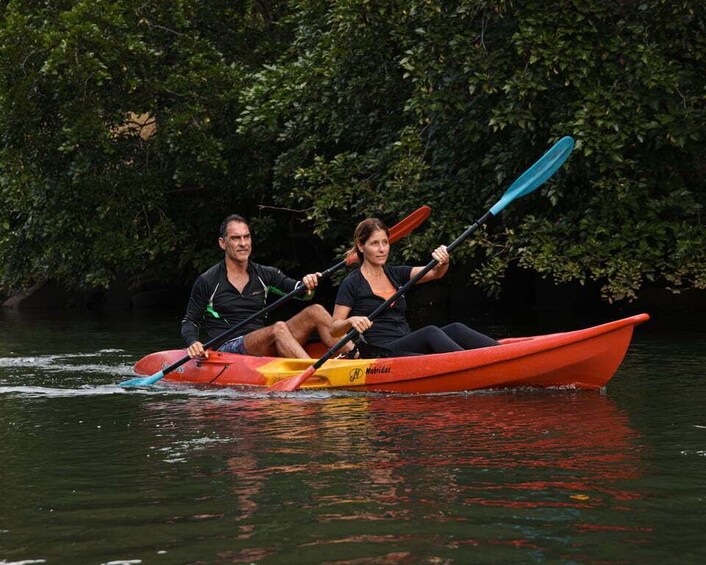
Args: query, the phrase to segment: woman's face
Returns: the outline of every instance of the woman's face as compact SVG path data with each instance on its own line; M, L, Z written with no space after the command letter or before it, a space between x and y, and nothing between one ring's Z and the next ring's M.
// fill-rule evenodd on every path
M358 247L364 256L364 261L376 266L383 266L387 260L389 252L389 242L388 237L384 230L380 229L374 231L366 241L362 245L358 243Z

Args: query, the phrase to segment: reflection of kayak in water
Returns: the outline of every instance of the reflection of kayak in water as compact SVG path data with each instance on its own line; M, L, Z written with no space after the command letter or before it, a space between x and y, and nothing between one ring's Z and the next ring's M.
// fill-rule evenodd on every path
M631 426L627 415L618 409L609 396L598 394L580 394L569 390L557 395L535 394L527 391L510 394L480 394L440 399L428 396L370 397L367 406L368 418L378 433L387 434L395 438L395 447L416 454L421 460L434 453L447 456L472 457L466 462L475 467L510 469L518 467L545 467L586 472L600 472L600 479L635 478L639 435ZM442 458L418 467L447 464ZM624 468L619 468L619 463L630 463Z
M423 393L457 392L488 388L525 387L573 387L583 389L598 389L604 387L614 374L625 356L635 326L648 320L648 314L642 314L585 329L562 333L500 340L500 346L451 353L406 357L371 359L331 359L303 384L303 388L328 388L378 392ZM248 386L267 387L282 379L298 376L312 364L312 360L259 357L210 351L208 360L191 360L164 378L173 381L220 386ZM151 353L136 363L135 372L140 375L152 375L185 356L183 349Z
M281 398L275 403L263 396L237 396L237 403L195 395L178 404L170 400L146 404L146 409L180 422L180 426L209 441L197 445L200 457L228 458L233 490L241 500L241 513L254 513L263 500L262 489L274 489L280 480L291 489L307 493L308 504L330 517L346 505L365 504L368 517L376 522L390 518L390 512L406 513L418 508L443 510L453 521L484 513L483 508L542 508L567 509L567 513L552 515L570 531L640 531L634 522L643 509L632 504L645 496L643 484L635 482L642 474L641 454L645 443L624 412L606 395L566 391L549 395L523 391L449 396L418 395L392 396L349 395L327 398L326 402L304 402L295 398ZM604 508L605 513L587 515L572 509Z
M368 404L369 420L379 437L395 439L384 444L377 440L374 469L379 476L386 471L393 477L401 475L404 488L415 481L407 475L422 471L435 477L437 488L448 484L443 500L451 506L455 503L475 507L546 508L620 507L627 511L629 502L643 496L637 485L630 483L641 476L640 434L631 427L628 417L607 396L599 394L579 394L571 392L554 395L524 393L502 394L481 394L440 399L428 396L387 398L371 397ZM606 514L590 525L596 532L624 522L617 514ZM586 517L577 514L563 516L567 521L582 524Z

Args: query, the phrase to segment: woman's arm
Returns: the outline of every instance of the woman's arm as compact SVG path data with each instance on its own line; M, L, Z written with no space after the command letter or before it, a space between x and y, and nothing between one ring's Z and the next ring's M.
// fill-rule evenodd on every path
M440 278L444 276L448 270L450 258L450 256L446 248L443 244L432 252L432 258L437 261L437 265L422 277L419 282L426 282ZM413 267L409 277L412 278L418 274L424 267L420 266L418 267Z
M346 333L353 328L361 334L372 326L372 322L367 317L359 316L348 317L352 308L337 303L334 308L333 319L331 325L331 333L333 337L339 337Z

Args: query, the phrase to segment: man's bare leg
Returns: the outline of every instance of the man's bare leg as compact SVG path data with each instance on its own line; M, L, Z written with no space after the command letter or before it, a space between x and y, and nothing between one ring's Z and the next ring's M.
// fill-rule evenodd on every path
M322 305L315 304L306 308L291 318L286 322L291 334L297 342L303 346L315 330L322 341L329 349L338 342L340 338L334 338L331 334L330 328L332 320L331 316ZM347 352L354 347L350 342L340 349L343 352Z
M281 321L254 331L246 335L244 341L244 346L247 353L251 355L268 356L275 356L306 359L310 357L292 334L286 323Z
M305 359L310 358L303 346L315 330L323 342L329 348L338 342L338 339L333 337L330 332L331 316L321 305L311 305L300 312L285 322L279 322L252 332L245 336L244 344L247 354L265 356L275 356ZM348 342L340 351L347 352L354 346Z

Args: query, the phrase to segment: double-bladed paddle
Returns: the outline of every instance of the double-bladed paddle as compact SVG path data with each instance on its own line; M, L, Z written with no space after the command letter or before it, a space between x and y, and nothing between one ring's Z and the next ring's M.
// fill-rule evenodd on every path
M246 319L227 330L204 344L204 349L212 349L221 345L237 332L255 319L270 312L291 299L306 293L307 289L303 284L299 284L295 289ZM394 243L409 234L426 220L431 212L431 208L427 206L422 206L390 229L390 242ZM188 354L171 365L148 377L138 377L119 383L123 387L135 387L152 385L191 359ZM344 267L349 266L359 261L356 253L350 253L346 258L321 273L320 279L325 279Z
M451 252L470 236L476 229L498 214L511 202L534 191L552 176L568 158L574 147L574 141L571 137L567 136L561 139L551 148L533 165L512 183L497 203L491 207L489 211L468 228L464 233L448 246L447 250ZM271 386L269 390L288 392L296 390L342 347L349 341L358 335L357 330L351 329L344 337L311 366L298 376L280 380ZM387 309L426 274L437 265L438 261L433 260L367 317L372 320Z

